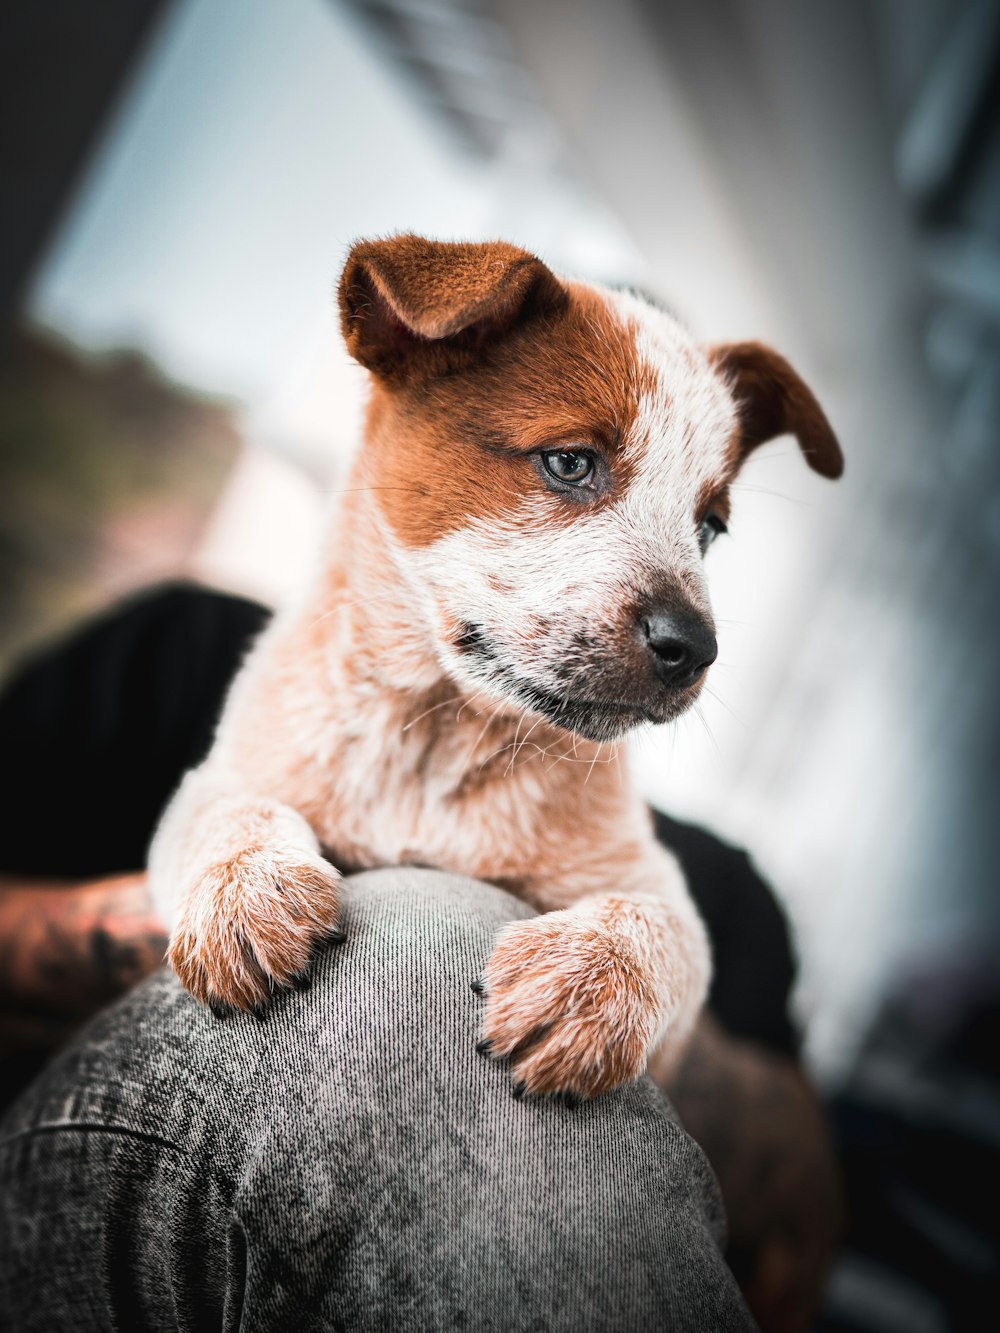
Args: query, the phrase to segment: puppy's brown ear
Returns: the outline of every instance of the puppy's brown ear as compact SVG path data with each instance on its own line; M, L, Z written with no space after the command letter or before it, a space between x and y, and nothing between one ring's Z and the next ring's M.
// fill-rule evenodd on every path
M741 425L740 460L757 446L785 433L794 434L810 467L824 477L834 479L841 475L844 464L840 446L824 413L814 395L790 364L771 348L755 341L715 346L708 349L709 359L723 374L737 402Z
M358 242L350 252L339 286L341 326L348 350L361 364L387 377L418 363L433 370L450 368L474 355L486 344L525 320L560 309L567 301L566 291L547 267L532 254L506 243L438 243L411 234L380 240Z

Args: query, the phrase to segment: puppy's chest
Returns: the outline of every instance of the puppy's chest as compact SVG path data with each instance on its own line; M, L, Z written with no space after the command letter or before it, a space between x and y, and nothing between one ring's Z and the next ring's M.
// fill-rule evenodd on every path
M325 767L310 820L335 863L359 867L412 862L480 877L516 879L531 867L544 816L545 788L541 773L527 764L510 763L503 747L477 737L479 726L469 732L412 731L368 717L367 724L349 727Z

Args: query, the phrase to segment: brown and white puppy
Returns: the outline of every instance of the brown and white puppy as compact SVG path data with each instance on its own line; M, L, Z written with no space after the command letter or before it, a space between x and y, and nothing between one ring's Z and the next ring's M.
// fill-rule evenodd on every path
M675 859L658 845L614 743L639 722L668 722L692 703L717 652L701 557L728 514L728 487L750 449L778 434L794 432L811 467L828 477L841 473L841 451L815 398L781 356L755 343L700 349L672 319L640 298L558 278L537 258L509 244L449 244L402 236L355 245L340 283L340 310L347 347L373 379L365 437L333 523L331 541L309 587L267 629L232 687L211 755L183 781L155 837L150 864L154 896L171 927L170 958L187 989L208 1004L252 1008L305 973L314 946L336 932L341 869L415 862L486 879L515 892L544 914L506 929L485 971L484 1038L527 1093L599 1094L639 1075L654 1047L679 1052L704 1000L710 974L708 941Z

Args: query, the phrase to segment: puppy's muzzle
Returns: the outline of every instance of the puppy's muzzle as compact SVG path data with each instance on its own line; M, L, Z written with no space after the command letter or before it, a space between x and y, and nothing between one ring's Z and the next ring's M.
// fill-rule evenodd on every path
M662 684L673 689L683 689L693 685L716 659L718 651L717 641L712 626L695 611L661 608L653 608L641 616L639 622L640 630L652 658L655 675Z

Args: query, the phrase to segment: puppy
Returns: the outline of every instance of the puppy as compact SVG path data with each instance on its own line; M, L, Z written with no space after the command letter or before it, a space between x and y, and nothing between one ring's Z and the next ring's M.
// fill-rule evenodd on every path
M313 948L336 933L342 869L416 862L492 881L517 894L543 914L505 930L485 970L484 1050L508 1060L518 1091L594 1096L639 1076L654 1048L678 1055L703 1003L711 974L708 941L675 859L655 842L646 808L632 787L615 741L639 723L666 723L693 703L717 651L701 557L728 518L728 487L751 449L785 431L796 435L809 466L831 478L843 469L839 446L815 397L784 359L756 342L700 349L670 317L637 297L557 278L538 258L509 244L450 244L402 236L355 245L338 288L343 334L350 352L372 375L364 440L332 525L332 538L308 587L267 628L232 687L211 753L181 784L154 839L149 866L154 897L171 928L169 958L185 986L206 1004L247 1010L304 977Z

